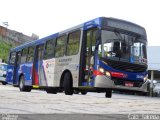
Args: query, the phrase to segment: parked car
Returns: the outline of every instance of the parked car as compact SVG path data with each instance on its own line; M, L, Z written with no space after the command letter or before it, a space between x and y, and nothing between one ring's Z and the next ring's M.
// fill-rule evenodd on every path
M5 63L0 63L0 82L4 85L6 85L7 84L6 79L6 78L7 64Z
M154 96L159 97L160 97L160 83L155 83L154 86L153 90Z

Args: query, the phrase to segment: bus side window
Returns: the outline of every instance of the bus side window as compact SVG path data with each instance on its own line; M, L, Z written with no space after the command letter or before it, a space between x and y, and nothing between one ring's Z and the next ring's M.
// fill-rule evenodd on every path
M44 59L49 59L54 57L54 45L55 47L54 43L55 45L55 40L50 40L46 42L45 50Z
M26 61L28 50L28 48L24 48L22 51L21 62L21 63L25 63Z
M67 56L72 55L76 55L79 51L79 46L81 31L79 30L77 31L76 31L72 33L69 34L69 37L67 46L67 50L66 55L69 55Z
M55 53L55 57L60 57L64 56L65 50L66 40L67 36L65 35L62 36L58 38L57 38L56 42Z
M13 64L15 64L16 52L12 52L10 55L10 57L9 64L15 65Z
M20 65L21 61L21 51L17 52L17 65Z
M28 50L27 60L25 61L29 62L33 62L34 54L34 47L29 47Z

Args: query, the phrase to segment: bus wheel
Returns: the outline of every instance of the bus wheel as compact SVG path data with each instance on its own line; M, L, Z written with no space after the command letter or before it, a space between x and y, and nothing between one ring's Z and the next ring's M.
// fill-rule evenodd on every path
M112 96L112 90L108 89L106 92L105 97L107 98L111 98Z
M20 79L19 83L19 87L20 91L25 92L30 92L32 88L29 86L25 86L24 81L24 76L21 76Z
M79 94L79 91L78 90L74 90L74 94Z
M83 95L86 95L87 93L87 91L81 91L82 96Z
M73 95L73 93L72 80L71 75L68 71L66 74L65 72L63 84L64 90L66 95Z
M6 85L8 83L6 82L2 82L3 85Z
M57 94L57 90L55 89L46 89L46 92L49 93L53 94Z

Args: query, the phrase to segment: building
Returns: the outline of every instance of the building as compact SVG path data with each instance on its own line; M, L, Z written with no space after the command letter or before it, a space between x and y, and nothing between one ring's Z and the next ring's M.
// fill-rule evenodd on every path
M35 40L36 40L40 37L38 35L34 34L31 35L33 36L28 36L20 32L13 30L11 30L5 27L1 26L0 27L0 35L3 39L5 41L9 43L15 44L15 46L18 45L28 42Z
M160 46L148 46L147 52L148 62L148 68L149 72L148 70L149 75L149 79L151 79L153 76L153 79L159 81L160 83L160 55L159 50L160 52Z

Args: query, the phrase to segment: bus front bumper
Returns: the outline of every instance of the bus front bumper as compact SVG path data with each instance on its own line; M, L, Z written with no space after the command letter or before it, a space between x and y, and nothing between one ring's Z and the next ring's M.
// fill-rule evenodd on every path
M113 89L112 90L116 89L119 90L117 89L122 90L137 91L144 92L148 92L148 88L147 90L149 82L149 81L144 82L141 87L131 87L119 85L115 85L113 79L112 81L109 77L103 76L98 75L98 76L95 77L95 80L94 87L99 88Z

